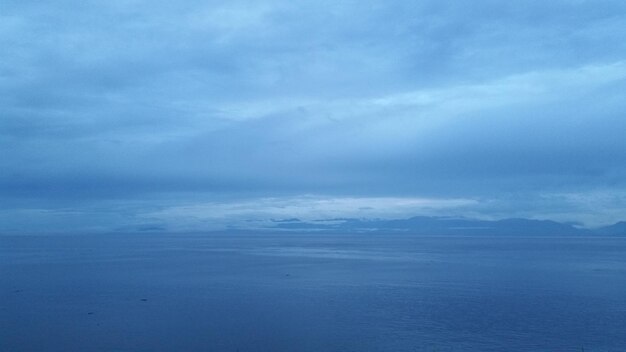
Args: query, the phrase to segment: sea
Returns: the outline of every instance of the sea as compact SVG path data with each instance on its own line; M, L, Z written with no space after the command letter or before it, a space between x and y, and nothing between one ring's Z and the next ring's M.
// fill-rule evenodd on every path
M45 351L152 351L314 352L433 351L626 352L626 238L590 236L429 236L407 233L362 233L356 234L247 232L175 234L162 233L110 234L0 235L0 352Z

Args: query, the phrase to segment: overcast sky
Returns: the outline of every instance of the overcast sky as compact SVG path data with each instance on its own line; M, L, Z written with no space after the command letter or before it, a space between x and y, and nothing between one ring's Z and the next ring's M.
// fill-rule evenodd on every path
M162 228L168 230L211 229L226 226L248 226L271 218L372 217L394 218L418 215L444 215L486 218L524 217L579 222L592 227L626 219L626 2L621 0L463 1L167 1L153 0L63 1L2 0L0 10L0 231L98 231Z

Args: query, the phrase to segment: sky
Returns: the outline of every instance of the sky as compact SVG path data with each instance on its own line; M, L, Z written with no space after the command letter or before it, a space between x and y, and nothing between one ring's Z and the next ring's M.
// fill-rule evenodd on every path
M622 0L476 1L262 1L170 1L154 0L66 1L1 0L0 9L0 232L72 231L128 231L146 229L179 231L261 226L270 220L297 217L306 220L341 217L400 218L421 215L495 219L518 217L564 221L594 227L626 219L626 4Z

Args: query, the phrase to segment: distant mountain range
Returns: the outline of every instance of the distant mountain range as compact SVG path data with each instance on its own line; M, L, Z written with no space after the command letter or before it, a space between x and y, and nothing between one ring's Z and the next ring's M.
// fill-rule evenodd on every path
M598 229L599 232L603 234L610 235L626 235L626 222L624 221L623 221L618 222L618 223Z
M410 233L426 235L613 235L626 235L626 222L619 222L613 225L594 229L583 228L571 224L557 222L549 220L535 220L519 218L506 219L494 221L464 218L415 216L407 219L386 220L376 219L358 219L348 218L324 219L309 221L303 221L296 218L280 220L272 220L272 229L299 231L344 232L348 231L355 232L381 232Z

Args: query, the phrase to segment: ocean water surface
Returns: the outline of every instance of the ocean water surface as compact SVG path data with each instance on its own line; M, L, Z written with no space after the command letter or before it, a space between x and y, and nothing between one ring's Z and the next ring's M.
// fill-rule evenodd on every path
M0 351L318 351L626 351L626 238L594 237L435 237L411 235L385 234L116 234L110 235L0 236Z

